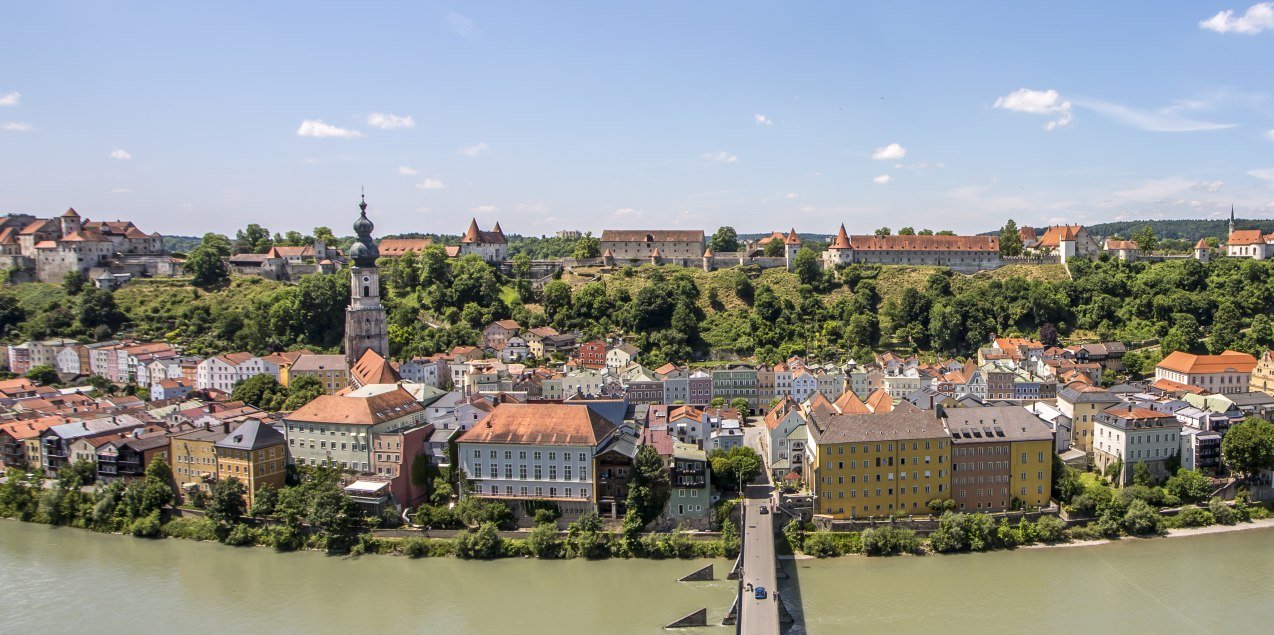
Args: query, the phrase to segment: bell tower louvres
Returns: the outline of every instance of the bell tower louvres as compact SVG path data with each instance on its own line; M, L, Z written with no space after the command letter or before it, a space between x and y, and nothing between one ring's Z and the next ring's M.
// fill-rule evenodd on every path
M346 313L345 338L345 352L348 363L352 367L367 349L373 350L383 357L389 358L386 313L379 296L379 272L375 262L379 255L377 247L371 236L374 225L366 216L367 205L364 199L359 204L360 216L353 226L357 237L348 254L353 264L351 271L351 301Z

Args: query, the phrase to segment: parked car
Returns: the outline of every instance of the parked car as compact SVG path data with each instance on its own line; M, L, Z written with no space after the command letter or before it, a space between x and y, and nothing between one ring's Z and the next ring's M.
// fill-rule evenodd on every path
M759 586L755 587L754 594L754 598L758 600L763 600L767 598L767 592L765 588Z
M762 505L760 508L760 514L768 514L769 510L767 505Z

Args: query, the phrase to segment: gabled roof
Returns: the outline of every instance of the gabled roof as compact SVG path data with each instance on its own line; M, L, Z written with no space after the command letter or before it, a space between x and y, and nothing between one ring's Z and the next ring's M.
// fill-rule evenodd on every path
M1265 240L1260 229L1245 229L1243 230L1236 230L1229 236L1228 245L1243 245L1264 244Z
M238 366L254 358L253 354L246 352L237 352L235 353L227 353L215 356L215 359L232 366Z
M889 394L883 389L878 389L871 394L865 403L866 407L876 414L887 413L893 410L893 401Z
M867 405L851 390L846 390L833 404L836 409L843 414L865 414L871 412Z
M840 414L830 416L822 428L813 430L814 435L820 444L830 443L867 442L946 437L947 433L941 422L933 412L913 410L871 414Z
M1059 225L1057 226L1050 226L1039 239L1038 246L1041 247L1058 248L1060 240L1077 240L1079 232L1084 230L1083 225Z
M297 357L290 367L290 372L301 372L330 371L335 370L348 371L349 367L344 355L326 355L304 354Z
M350 371L351 380L359 386L365 386L373 384L395 384L403 379L387 360L375 351L369 348L363 352Z
M474 425L458 439L458 443L490 443L544 445L569 445L595 447L617 430L616 426L590 408L561 404L499 404L486 418Z
M1124 250L1134 251L1139 250L1138 242L1131 240L1119 240L1107 239L1105 243L1105 249L1113 251Z
M497 222L492 231L483 231L479 229L475 217L461 239L462 244L506 244L507 241Z

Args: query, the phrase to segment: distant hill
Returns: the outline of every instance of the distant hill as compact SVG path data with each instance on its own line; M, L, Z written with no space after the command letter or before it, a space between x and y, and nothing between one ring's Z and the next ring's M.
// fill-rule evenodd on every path
M1213 237L1224 240L1227 235L1228 219L1214 220L1196 219L1198 220L1156 220L1124 221L1098 224L1086 226L1090 233L1099 236L1106 237L1117 235L1128 237L1134 232L1147 225L1151 226L1156 236L1160 238L1185 240L1193 243L1202 238ZM1274 232L1274 220L1236 219L1236 229L1260 229L1265 233Z

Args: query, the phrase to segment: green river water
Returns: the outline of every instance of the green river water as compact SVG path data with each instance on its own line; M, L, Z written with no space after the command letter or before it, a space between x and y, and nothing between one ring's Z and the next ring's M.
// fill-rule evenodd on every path
M489 562L373 556L352 559L171 540L152 541L0 520L0 633L86 633L107 630L125 633L361 633L372 632L545 634L550 633L657 633L665 623L703 606L717 623L732 601L732 582L676 583L676 579L708 561L568 561L504 560ZM1270 633L1274 619L1274 530L1262 529L1194 537L1124 541L1109 545L946 556L788 561L797 574L782 591L805 612L807 633L1097 633L1118 630L1135 633ZM728 633L734 629L718 628L682 631ZM717 576L722 576L730 564L717 560Z

